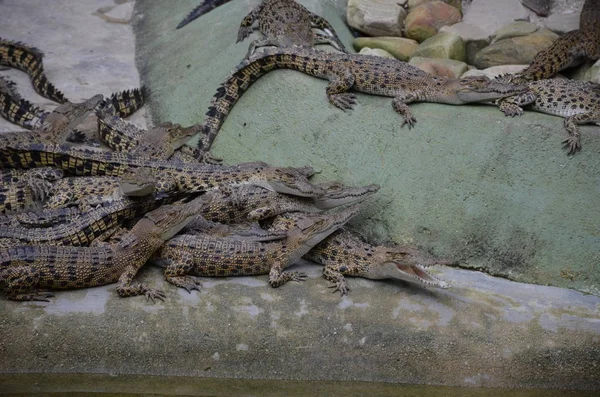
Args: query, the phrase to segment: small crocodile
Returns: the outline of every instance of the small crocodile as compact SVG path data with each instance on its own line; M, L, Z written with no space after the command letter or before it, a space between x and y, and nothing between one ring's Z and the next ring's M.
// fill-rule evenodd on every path
M529 92L494 101L505 115L515 117L523 114L523 107L539 112L562 117L564 118L564 126L570 136L562 142L569 154L573 154L581 149L581 139L578 124L600 123L600 84L590 82L559 78L526 82ZM496 80L509 82L520 77L511 75L503 75Z
M344 276L361 277L374 280L385 279L397 279L407 281L428 287L448 288L449 286L446 282L430 274L426 268L432 265L447 265L453 263L448 260L435 258L414 246L407 245L394 247L382 246L373 246L349 231L342 228L318 244L303 257L325 266L323 270L323 277L333 283L334 292L339 291L342 296L348 294L349 288Z
M49 196L52 189L53 182L61 179L63 175L62 171L48 167L25 171L19 177L13 178L13 181L7 183L3 182L0 186L0 214L7 214L23 212L37 208L41 208L43 201Z
M468 103L488 101L524 92L526 87L519 85L497 82L485 77L471 77L460 79L455 79L433 76L405 62L381 57L356 54L329 53L297 47L266 49L261 53L243 61L225 81L217 91L213 98L202 127L202 136L198 144L199 152L207 152L226 117L242 94L261 76L272 70L284 68L295 70L330 81L326 89L327 96L331 104L343 110L351 109L355 103L356 96L346 91L353 90L375 95L393 97L393 108L404 117L403 125L407 123L410 129L416 122L407 104L414 102L432 102L459 105Z
M530 65L518 75L525 80L538 80L547 79L553 76L561 70L581 64L585 59L596 60L600 58L600 1L596 0L586 0L582 9L580 16L580 28L569 32L560 37L548 48L537 53Z
M165 295L161 291L153 289L142 283L132 283L133 279L138 271L161 245L180 231L200 210L204 204L204 196L184 204L166 205L148 213L135 224L122 243L92 247L28 246L22 246L0 249L0 287L9 300L37 300L46 301L53 295L43 290L48 289L65 289L93 287L117 282L117 291L121 297L144 295L149 299L164 299Z
M188 291L199 289L200 283L194 276L233 276L269 274L269 283L274 289L290 281L302 281L307 275L297 272L282 272L285 268L291 265L309 250L313 246L342 226L358 212L358 205L333 214L315 214L307 215L292 228L287 231L287 239L271 242L258 242L241 239L216 237L209 235L180 235L166 242L157 253L156 263L166 267L164 273L167 281Z
M251 165L223 166L184 163L171 161L148 159L124 153L95 151L58 145L7 143L4 147L0 145L0 169L20 168L24 169L51 166L61 169L67 174L74 176L119 176L131 169L143 168L157 179L157 190L176 190L187 193L208 191L229 184L249 184L258 185L282 193L305 197L317 197L324 194L323 189L310 183L306 176L306 168L297 169L291 168L272 167L262 163L255 163Z
M66 103L68 101L64 94L54 87L45 74L43 63L43 53L38 49L19 42L12 41L0 38L0 65L16 68L25 72L30 76L35 91L42 96L60 104Z
M48 113L38 108L28 101L22 98L15 88L15 83L7 78L0 76L0 116L12 123L27 129L32 129L39 128L42 124Z

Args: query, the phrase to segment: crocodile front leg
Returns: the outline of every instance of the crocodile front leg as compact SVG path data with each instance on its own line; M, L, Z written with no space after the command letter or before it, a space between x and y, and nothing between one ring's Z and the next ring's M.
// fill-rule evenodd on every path
M345 266L331 265L327 265L323 268L323 272L322 274L325 279L333 283L329 288L334 288L333 293L339 291L342 296L347 295L350 289L347 284L347 282L340 270L340 268L345 268Z
M153 302L157 299L163 301L166 297L163 291L153 289L142 283L132 284L133 279L137 273L138 269L136 266L131 265L126 267L125 271L120 275L117 285L117 291L121 297L128 297L140 295L144 295Z
M343 52L347 52L346 49L340 41L327 35L319 34L315 34L315 37L314 44L327 44L332 46L338 50Z
M354 104L356 104L356 95L348 92L353 86L355 81L355 77L349 69L346 69L334 72L333 76L326 89L326 93L329 100L333 105L343 110L352 109Z
M261 4L248 14L241 22L240 27L238 31L237 42L241 42L252 33L252 26L257 19L264 5Z
M271 46L279 47L280 43L277 39L273 38L266 38L264 39L260 39L252 41L245 56L245 58L249 58L251 55L255 53L256 49L260 47Z
M344 45L340 40L335 30L331 24L326 20L318 15L313 13L306 9L310 17L312 27L321 30L331 37L332 41L336 43L336 44L331 43L334 47L341 51L346 52L347 51Z
M283 268L281 263L275 263L271 268L269 274L269 283L273 288L277 288L289 281L304 281L307 277L306 273L298 272L283 272Z
M520 94L501 99L493 103L498 105L499 109L507 116L513 117L520 116L524 113L522 107L533 103L537 99L537 95L532 91L528 91Z

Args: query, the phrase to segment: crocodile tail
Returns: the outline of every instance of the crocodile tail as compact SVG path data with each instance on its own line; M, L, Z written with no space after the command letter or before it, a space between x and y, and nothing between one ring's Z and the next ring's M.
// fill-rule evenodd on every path
M144 134L143 130L115 115L110 106L96 110L96 114L98 122L98 132L101 139L104 143L112 149L119 152L129 152L138 144L140 137Z
M0 77L0 115L11 123L15 124L27 129L34 129L40 127L48 113L38 108L28 101L22 98L16 90L14 82L3 77Z
M130 116L142 107L145 103L149 91L143 86L141 89L124 90L124 91L113 93L110 98L106 100L103 106L105 109L112 108L113 113L123 118Z
M177 25L176 29L180 29L194 20L216 8L232 0L206 0L195 8Z
M29 74L35 91L42 96L60 104L68 102L63 93L58 90L48 79L45 74L43 64L43 54L39 49L32 47L20 42L16 42L0 38L0 65L6 66L19 69Z
M221 85L212 99L204 121L201 128L201 136L198 142L198 149L201 154L209 150L225 119L233 107L246 90L263 75L275 69L292 67L286 60L288 56L292 56L289 50L281 49L266 49L240 63Z

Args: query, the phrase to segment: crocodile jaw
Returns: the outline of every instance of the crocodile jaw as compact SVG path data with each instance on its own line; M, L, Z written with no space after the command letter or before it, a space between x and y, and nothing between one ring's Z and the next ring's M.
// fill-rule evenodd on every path
M388 278L397 279L425 286L441 288L445 289L451 287L448 283L438 278L427 272L423 266L416 264L403 264L395 262L387 262L382 264L376 274L370 274L367 278L374 279L386 279Z

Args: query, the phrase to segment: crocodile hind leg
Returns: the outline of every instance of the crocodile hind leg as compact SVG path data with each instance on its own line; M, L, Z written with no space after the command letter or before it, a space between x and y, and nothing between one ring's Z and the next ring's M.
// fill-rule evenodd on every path
M148 300L152 300L153 302L157 299L163 301L166 297L163 291L153 289L142 283L132 284L133 279L137 273L138 268L130 265L126 267L125 271L121 275L117 283L117 291L121 297L128 297L140 295L145 295Z
M347 295L350 289L347 284L347 282L340 270L341 269L345 268L345 266L330 265L326 265L323 270L322 274L325 279L334 284L328 287L330 288L334 288L333 293L339 291L342 296Z
M356 104L356 95L347 91L351 89L355 81L355 77L349 69L345 69L340 73L336 73L331 80L326 89L326 93L329 100L333 105L343 110L352 109L354 104Z
M347 52L345 47L335 38L332 38L331 36L320 34L316 34L314 43L315 45L320 44L327 44L332 46L338 50L343 52Z
M566 149L568 149L568 154L573 154L581 149L580 134L577 124L585 124L597 122L600 122L600 112L593 112L589 113L583 113L572 116L565 118L564 123L565 128L569 134L568 138L562 142Z
M193 266L194 260L192 255L183 251L178 252L177 263L171 259L162 259L162 261L166 263L166 267L164 271L164 275L166 280L177 287L185 289L189 294L193 290L200 290L201 283L196 279L198 278L189 275Z
M340 40L335 30L331 24L326 20L318 15L313 13L308 10L305 10L309 13L312 27L321 30L331 37L337 44L331 44L335 47L340 51L347 52L347 51L344 45Z
M419 98L413 94L403 94L395 97L392 102L392 105L395 111L402 115L404 119L402 124L402 128L407 123L409 130L416 124L417 120L413 116L408 104L417 100Z
M24 265L7 268L0 272L0 280L5 284L4 293L7 299L19 301L49 301L48 298L55 296L47 291L42 291L37 288L40 276L38 271L34 270L31 266Z
M281 263L277 263L271 267L269 274L269 283L271 287L276 288L290 281L304 281L307 276L305 273L299 272L283 272L283 269Z
M258 47L273 46L277 47L280 46L280 42L278 40L271 38L267 38L263 39L260 39L252 41L244 58L248 58L255 53Z
M261 4L248 14L244 18L241 23L238 31L237 42L241 42L246 38L252 33L252 26L257 19L263 7Z

